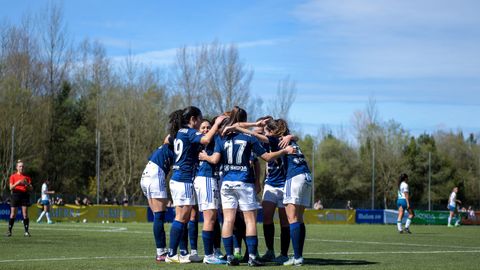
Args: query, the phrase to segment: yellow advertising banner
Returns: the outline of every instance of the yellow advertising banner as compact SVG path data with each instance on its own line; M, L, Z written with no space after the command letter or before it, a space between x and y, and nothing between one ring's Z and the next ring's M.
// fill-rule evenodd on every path
M60 206L53 205L50 209L50 216L52 220L56 222L61 221L88 222L134 222L132 221L141 222L147 222L147 208L140 206L127 206L105 205L81 206L66 204L68 205ZM40 206L34 206L29 208L29 216L36 219L42 211Z
M355 210L339 210L333 209L313 210L309 209L305 210L304 217L304 222L307 224L355 224Z

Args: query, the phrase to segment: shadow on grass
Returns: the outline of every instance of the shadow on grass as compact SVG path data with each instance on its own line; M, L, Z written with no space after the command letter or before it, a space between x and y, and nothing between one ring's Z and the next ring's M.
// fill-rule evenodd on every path
M306 265L370 265L377 264L377 262L373 262L362 260L348 260L330 259L310 258L305 258L304 263Z

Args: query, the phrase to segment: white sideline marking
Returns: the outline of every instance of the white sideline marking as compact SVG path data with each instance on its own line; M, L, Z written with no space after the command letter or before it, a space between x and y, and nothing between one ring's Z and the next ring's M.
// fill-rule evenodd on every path
M476 247L458 246L454 246L450 245L446 246L436 245L423 244L405 243L380 242L372 241L363 241L343 240L337 240L317 239L305 239L308 241L328 242L341 243L356 243L361 244L382 245L387 245L402 246L406 246L427 247L432 247L443 248L441 247L450 248L464 248L471 249L469 248L474 248Z
M32 230L34 231L39 230L46 230L65 231L77 231L96 232L126 232L128 228L124 227L103 227L103 229L95 229L81 228L77 229L61 228L56 228L52 227L48 228L40 228L36 227Z
M59 261L80 260L84 260L101 259L99 260L106 259L138 259L153 258L153 256L121 256L123 257L115 256L98 256L94 257L73 257L67 258L69 257L52 258L48 258L28 259L18 259L4 260L0 260L0 263L19 262L26 262L45 261Z
M480 253L480 250L453 251L445 250L444 251L440 250L441 251L393 251L365 252L331 252L309 253L303 253L306 255L363 255L386 254L434 254L457 253ZM153 256L97 256L95 257L71 257L49 258L27 259L20 259L0 260L0 263L27 262L52 261L59 261L82 260L90 260L121 259L144 259L153 258Z
M379 254L434 254L455 253L480 253L480 250L462 250L452 251L448 250L440 251L442 250L438 251L382 251L374 252L376 251L368 252L370 251L362 252L354 252L356 251L350 252L332 252L310 253L305 253L303 254L310 255L358 255Z

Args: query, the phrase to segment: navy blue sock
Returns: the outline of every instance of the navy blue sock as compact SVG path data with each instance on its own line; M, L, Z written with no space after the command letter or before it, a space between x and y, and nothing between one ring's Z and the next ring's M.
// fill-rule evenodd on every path
M229 236L231 237L224 238L222 237L223 242L226 253L227 256L232 255L233 255L233 242L234 236Z
M300 252L300 238L301 233L300 224L299 222L295 222L295 223L290 224L290 236L292 241L292 245L294 250L294 255L295 259L297 259L301 257Z
M213 244L214 248L221 248L221 231L220 224L217 218L214 225L214 229Z
M165 211L161 211L159 212L154 212L154 216L153 229L155 239L156 247L157 248L165 248L166 246L166 237L164 227L165 215Z
M180 255L184 256L188 255L188 223L184 223L186 224L183 224L183 230L181 239L179 245Z
M197 250L198 238L198 221L189 221L188 226L188 235L189 233L190 246L192 250Z
M248 249L248 252L250 256L251 257L253 257L254 259L258 252L257 247L258 249L258 238L255 234L255 236L246 236L246 241Z
M273 223L271 224L265 224L264 222L263 226L265 241L266 246L268 250L274 250L274 243L275 227Z
M300 226L300 257L303 257L303 251L305 240L306 235L306 231L305 224L303 223L301 223Z
M281 227L281 237L280 235L281 241L281 255L286 256L288 256L288 251L290 244L290 228L288 227Z
M205 255L209 255L213 254L213 242L214 232L212 231L202 231L202 237L204 245L204 251Z
M177 254L177 251L178 247L183 235L183 231L184 223L174 220L172 224L170 232L169 255L171 257Z
M235 229L234 231L233 240L233 247L236 248L241 248L241 238L240 241L238 237L237 239L237 235Z

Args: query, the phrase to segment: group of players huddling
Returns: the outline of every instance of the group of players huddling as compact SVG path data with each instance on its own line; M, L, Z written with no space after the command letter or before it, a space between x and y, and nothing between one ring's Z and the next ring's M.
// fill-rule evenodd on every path
M245 260L249 266L260 266L269 260L284 265L302 265L304 261L302 256L305 237L305 226L303 222L304 209L311 206L311 175L304 156L296 143L296 138L290 134L286 120L263 117L252 123L247 122L247 112L237 106L217 117L211 123L203 118L199 108L191 106L172 113L169 117L169 135L164 139L164 144L152 153L141 178L141 186L154 215L153 229L157 250L156 260L168 263L186 263L202 261L197 252L198 218L198 211L203 212L204 219L202 233L205 255L202 262L209 264L239 265L240 260ZM268 162L264 184L262 202L265 240L267 248L265 255L260 258L257 251L258 243L256 224L258 204L256 194L260 190L258 157ZM169 184L172 201L175 207L175 218L171 226L169 247L167 251L164 227L166 206L168 199L166 177L169 173L171 167L173 171ZM273 214L278 206L281 229L281 254L275 258ZM243 259L240 253L242 239L246 241L247 252ZM220 209L223 216L223 224L220 237L220 227L217 219ZM288 258L290 239L293 247L294 257ZM220 254L220 238L222 239L226 255ZM191 252L188 252L188 238L190 238Z

